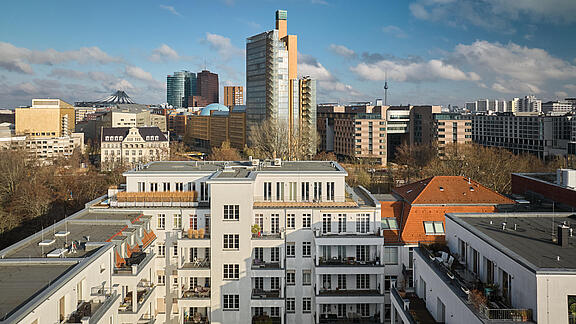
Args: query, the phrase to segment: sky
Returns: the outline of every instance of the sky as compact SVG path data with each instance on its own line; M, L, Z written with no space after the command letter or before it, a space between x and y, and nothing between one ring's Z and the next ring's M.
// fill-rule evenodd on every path
M31 104L31 98L60 98L69 102L101 99L117 89L125 90L137 103L154 104L166 102L166 75L182 70L198 72L205 68L219 74L221 85L245 85L245 39L251 36L274 28L275 10L288 10L288 33L298 35L298 74L318 79L317 102L371 101L384 97L383 84L388 79L388 104L433 104L462 106L465 102L483 98L510 98L533 94L545 100L553 100L576 96L576 0L397 0L146 0L132 1L22 0L4 2L0 11L0 109Z

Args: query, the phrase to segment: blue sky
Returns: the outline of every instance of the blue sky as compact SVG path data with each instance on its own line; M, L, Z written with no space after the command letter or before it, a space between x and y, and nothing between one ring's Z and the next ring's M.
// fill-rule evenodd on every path
M576 95L576 0L340 0L245 1L241 0L79 1L20 1L3 2L0 14L0 108L30 104L32 98L57 97L69 101L99 99L118 89L123 89L139 103L165 103L165 76L178 70L200 71L204 66L220 75L221 84L245 84L244 50L246 37L274 28L275 9L288 9L288 33L298 35L299 55L299 74L311 76L319 81L318 102L368 100L383 97L382 87L386 76L390 84L389 104L462 104L466 101L481 98L506 98L534 94L544 99L553 99Z

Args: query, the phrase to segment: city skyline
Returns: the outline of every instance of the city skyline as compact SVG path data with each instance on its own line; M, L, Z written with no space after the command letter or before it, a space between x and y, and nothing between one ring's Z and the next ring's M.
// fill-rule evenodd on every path
M574 96L576 89L576 64L570 41L576 20L570 13L576 11L576 3L568 0L515 2L485 1L419 0L402 2L295 1L288 3L264 2L242 2L227 0L208 3L191 3L180 1L145 3L84 4L81 9L66 1L55 3L35 3L33 9L22 3L6 3L0 19L0 107L5 108L28 104L33 97L61 98L69 102L101 99L117 89L125 90L136 102L149 104L166 102L165 75L181 70L199 71L205 68L221 76L221 85L245 85L245 38L275 27L271 12L285 8L290 16L288 30L300 36L298 74L318 80L318 102L333 101L372 100L383 97L384 79L389 81L389 104L454 104L463 106L464 102L481 98L508 98L533 94L546 100Z

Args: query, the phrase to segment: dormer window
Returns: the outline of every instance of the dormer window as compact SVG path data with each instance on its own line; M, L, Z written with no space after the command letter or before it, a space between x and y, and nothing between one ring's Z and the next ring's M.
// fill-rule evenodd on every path
M440 186L439 189L440 191L444 191L444 188Z

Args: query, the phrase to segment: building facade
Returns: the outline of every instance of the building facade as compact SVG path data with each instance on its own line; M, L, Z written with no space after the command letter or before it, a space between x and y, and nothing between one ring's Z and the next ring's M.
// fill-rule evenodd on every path
M220 147L225 140L230 143L231 147L241 150L246 146L246 113L245 106L235 106L229 109L225 106L218 104L212 104L202 109L200 115L187 115L187 126L186 133L194 142L194 146L198 149L208 151L213 147ZM216 106L213 110L211 106Z
M574 108L572 103L567 101L547 101L549 102L542 103L541 108L542 106L542 112L546 114L563 114L567 113L572 112L573 108Z
M201 72L197 73L197 94L205 99L206 105L214 103L219 103L219 87L218 74L216 74L206 70L202 70Z
M26 135L32 137L61 137L70 135L73 132L75 124L75 112L73 106L59 99L32 99L32 107L16 108L15 125L15 131L17 135Z
M163 115L154 114L146 105L134 104L119 104L103 117L103 124L108 127L158 127L163 132L167 132L167 118Z
M224 105L230 107L232 107L236 105L244 105L244 96L243 87L241 86L224 86Z
M186 107L188 102L188 98L194 95L198 95L197 84L197 78L196 74L188 71L179 71L167 76L167 100L168 104L175 108Z
M157 127L117 127L113 128L101 128L101 170L111 170L121 167L134 166L152 161L161 161L168 160L170 156L169 137L168 133L164 133Z

